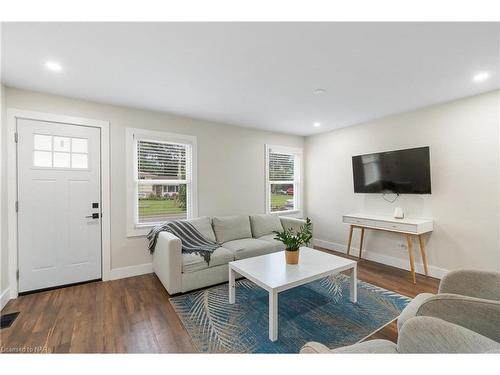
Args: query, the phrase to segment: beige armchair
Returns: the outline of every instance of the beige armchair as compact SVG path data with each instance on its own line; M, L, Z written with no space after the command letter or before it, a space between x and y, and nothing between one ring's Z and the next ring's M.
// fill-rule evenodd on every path
M403 311L398 319L398 329L400 332L406 321L417 316L425 316L438 318L463 327L478 333L500 343L500 273L468 270L452 271L441 280L437 295L426 293L416 296Z
M327 354L342 354L367 353L380 354L415 353L500 353L500 344L480 334L458 325L447 322L441 319L430 317L421 316L409 319L402 326L398 336L398 340L397 344L387 340L372 340L348 346L332 349L316 342L310 342L303 346L300 352L302 354L316 353Z

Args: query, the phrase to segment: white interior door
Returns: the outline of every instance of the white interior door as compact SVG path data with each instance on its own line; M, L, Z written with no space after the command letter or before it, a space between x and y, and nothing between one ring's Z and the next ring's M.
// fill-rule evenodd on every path
M23 292L91 280L101 278L101 220L100 175L100 129L91 127L22 119L17 119L18 143L18 244L19 292Z

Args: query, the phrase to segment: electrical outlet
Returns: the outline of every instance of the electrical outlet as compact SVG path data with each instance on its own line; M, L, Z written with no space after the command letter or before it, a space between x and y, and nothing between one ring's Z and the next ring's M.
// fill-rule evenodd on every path
M403 249L407 249L407 244L404 242L400 242L399 244L399 248Z

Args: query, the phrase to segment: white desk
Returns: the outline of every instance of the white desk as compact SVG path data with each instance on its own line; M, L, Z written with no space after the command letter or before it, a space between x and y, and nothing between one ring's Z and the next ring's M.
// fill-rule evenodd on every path
M361 233L359 251L360 260L362 256L362 249L365 229L372 229L400 233L405 235L407 239L410 267L414 285L416 281L413 250L413 235L418 237L425 273L428 277L427 259L422 234L433 231L433 219L412 218L396 219L390 216L377 215L375 214L357 213L343 216L343 222L351 225L350 229L347 248L347 253L349 255L352 238L354 228L361 229Z

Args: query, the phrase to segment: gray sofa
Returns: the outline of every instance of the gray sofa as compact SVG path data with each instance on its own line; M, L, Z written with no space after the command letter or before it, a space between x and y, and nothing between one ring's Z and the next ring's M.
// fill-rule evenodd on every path
M204 217L188 220L206 238L221 244L221 247L215 250L211 257L210 263L208 265L201 256L194 254L182 254L181 249L181 241L171 233L165 232L160 232L153 256L153 269L169 294L182 293L228 281L228 263L232 261L266 254L284 250L283 244L275 239L273 231L288 228L299 229L306 221L296 218L265 215L213 217L215 218Z

